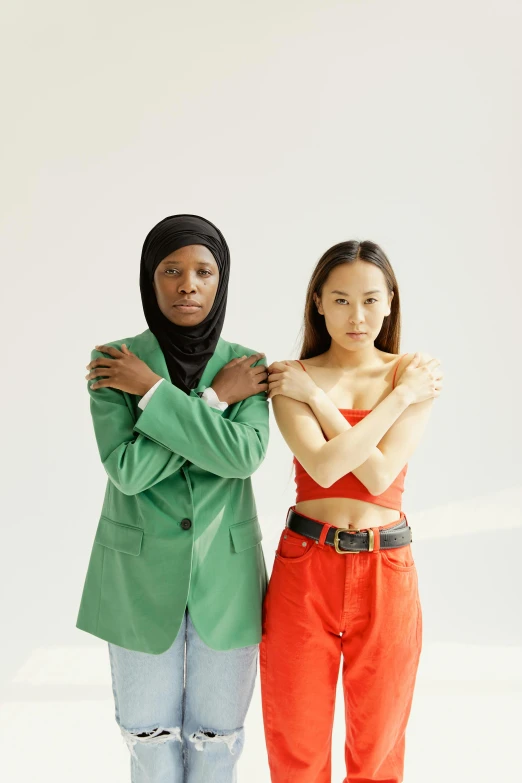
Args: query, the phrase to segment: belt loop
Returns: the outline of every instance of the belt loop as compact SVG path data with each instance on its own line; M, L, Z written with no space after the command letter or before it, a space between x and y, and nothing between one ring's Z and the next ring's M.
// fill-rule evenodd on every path
M374 536L373 547L373 551L376 552L380 550L380 528L376 527L377 528L370 528L373 532Z
M331 527L333 527L333 526L327 523L323 523L323 526L321 532L320 537L317 543L321 548L322 550L325 546L325 541L328 533Z

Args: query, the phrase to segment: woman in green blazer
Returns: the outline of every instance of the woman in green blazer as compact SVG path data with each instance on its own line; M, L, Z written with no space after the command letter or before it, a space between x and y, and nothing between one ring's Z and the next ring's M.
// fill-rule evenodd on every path
M265 457L268 439L267 373L264 356L220 337L225 314L230 263L227 243L219 230L207 220L192 214L166 217L149 232L142 250L140 284L144 312L149 329L134 337L100 346L92 353L88 376L92 418L101 460L109 478L91 555L76 626L108 641L117 721L131 751L132 783L227 783L236 779L235 767L244 742L243 724L254 686L266 571L250 477Z

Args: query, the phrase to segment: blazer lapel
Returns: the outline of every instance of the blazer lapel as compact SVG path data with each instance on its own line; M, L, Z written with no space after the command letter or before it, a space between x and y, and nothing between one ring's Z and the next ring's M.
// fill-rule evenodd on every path
M145 330L144 332L135 337L130 346L130 350L146 363L153 372L165 379L170 381L170 378L164 355L156 338L150 330Z

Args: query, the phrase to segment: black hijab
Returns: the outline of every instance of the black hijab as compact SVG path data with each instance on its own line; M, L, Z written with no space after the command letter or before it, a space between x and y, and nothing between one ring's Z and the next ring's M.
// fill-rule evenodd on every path
M187 393L198 385L205 367L215 350L223 325L226 309L230 262L229 248L222 234L210 221L196 215L182 214L167 217L154 226L147 236L142 249L140 272L140 285L143 308L148 327L157 339L164 354L172 383ZM215 258L219 271L219 281L214 302L210 311L202 322L194 326L182 327L171 322L159 309L153 285L154 273L160 262L171 253L183 247L194 244L203 245L209 249Z

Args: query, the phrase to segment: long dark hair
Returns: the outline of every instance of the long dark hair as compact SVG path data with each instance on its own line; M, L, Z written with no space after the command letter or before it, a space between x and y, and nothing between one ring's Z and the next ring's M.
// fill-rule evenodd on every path
M400 300L397 280L387 256L377 244L367 240L362 242L348 241L337 244L325 252L318 262L310 280L307 291L304 318L302 346L299 359L305 359L320 355L331 347L331 337L327 330L324 316L319 313L313 297L314 293L320 296L325 283L332 270L342 264L352 264L359 260L374 264L383 272L389 293L393 292L390 315L385 317L381 330L375 342L375 346L382 351L395 354L399 353L401 324L400 311Z

